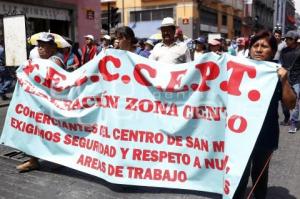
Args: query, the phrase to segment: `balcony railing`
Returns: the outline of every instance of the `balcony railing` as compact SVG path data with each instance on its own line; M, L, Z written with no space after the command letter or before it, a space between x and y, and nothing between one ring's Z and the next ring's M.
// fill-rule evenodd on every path
M232 7L237 10L243 10L243 1L241 0L221 0L221 3L223 3L223 5Z

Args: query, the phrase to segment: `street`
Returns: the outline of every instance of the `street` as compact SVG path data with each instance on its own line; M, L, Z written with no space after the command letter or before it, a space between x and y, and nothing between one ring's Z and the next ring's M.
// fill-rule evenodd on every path
M80 198L84 199L99 198L103 199L128 198L136 198L150 199L155 198L174 199L178 198L191 199L195 198L200 199L217 199L222 197L220 195L194 191L156 188L118 185L109 183L99 178L71 169L45 161L41 161L41 170L24 173L19 173L15 170L15 166L25 159L23 158L18 159L5 157L3 155L14 150L0 144L0 198L6 199L19 198L41 198L46 199L65 198ZM280 144L279 148L274 154L271 163L269 180L268 199L295 199L300 198L300 149L299 145L300 141L300 134L299 130L296 134L287 134L288 127L281 127ZM0 107L0 128L2 133L4 121L8 106Z

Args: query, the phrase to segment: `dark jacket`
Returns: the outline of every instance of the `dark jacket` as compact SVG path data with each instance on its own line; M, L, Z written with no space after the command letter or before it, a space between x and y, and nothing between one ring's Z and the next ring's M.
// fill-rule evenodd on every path
M286 68L288 71L289 69L289 80L291 85L298 84L300 83L300 49L296 48L289 48L287 47L282 50L280 58L280 61L284 68Z

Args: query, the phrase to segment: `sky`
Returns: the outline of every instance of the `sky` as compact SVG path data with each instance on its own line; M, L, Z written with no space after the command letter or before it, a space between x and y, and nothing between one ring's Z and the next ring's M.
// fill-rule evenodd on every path
M295 5L296 11L299 15L300 13L300 0L295 0Z

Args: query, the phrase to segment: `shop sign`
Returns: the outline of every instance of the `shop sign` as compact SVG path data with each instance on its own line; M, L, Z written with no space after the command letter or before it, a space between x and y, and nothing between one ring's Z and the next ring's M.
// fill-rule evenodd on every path
M183 18L182 21L183 24L189 24L189 18Z
M94 20L95 16L95 14L94 10L89 9L89 10L86 11L86 18L89 20Z
M47 7L35 6L23 4L4 2L0 1L0 15L13 14L23 14L27 17L36 18L46 19L59 20L66 21L70 21L70 18L69 11L65 9L60 9Z

